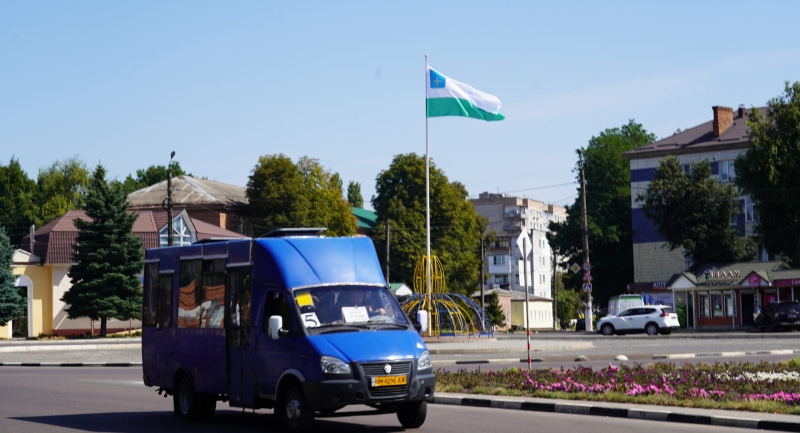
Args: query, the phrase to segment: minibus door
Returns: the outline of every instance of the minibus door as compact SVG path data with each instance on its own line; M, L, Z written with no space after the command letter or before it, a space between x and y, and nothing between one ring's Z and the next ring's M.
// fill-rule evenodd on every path
M227 300L226 304L227 332L229 395L232 406L241 407L254 407L254 398L255 380L253 368L254 362L254 353L250 335L251 311L251 282L250 267L228 268Z

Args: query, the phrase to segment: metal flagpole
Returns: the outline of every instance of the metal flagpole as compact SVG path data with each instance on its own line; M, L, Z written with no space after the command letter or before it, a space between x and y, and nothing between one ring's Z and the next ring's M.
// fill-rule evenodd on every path
M429 178L429 156L428 133L428 119L427 92L429 76L428 71L428 56L426 52L425 57L425 96L426 114L425 118L426 122L426 197L426 247L427 267L426 265L427 283L428 313L428 336L432 335L431 327L433 323L432 318L433 311L432 306L431 261L430 238L430 201Z

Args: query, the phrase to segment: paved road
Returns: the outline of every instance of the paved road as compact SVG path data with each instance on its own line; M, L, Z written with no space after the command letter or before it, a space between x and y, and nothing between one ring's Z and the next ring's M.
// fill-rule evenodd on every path
M0 432L49 433L86 432L137 433L145 431L149 433L254 432L281 431L276 425L272 411L262 410L251 414L218 406L217 416L208 423L187 423L173 417L171 411L171 401L158 396L141 383L141 371L137 368L22 368L9 367L0 369ZM502 431L515 432L544 432L597 433L629 431L714 432L752 431L722 427L681 424L607 417L453 406L429 405L428 421L419 431L453 433L498 431L498 426L502 425ZM359 431L368 432L403 432L394 415L316 420L315 430L335 433Z

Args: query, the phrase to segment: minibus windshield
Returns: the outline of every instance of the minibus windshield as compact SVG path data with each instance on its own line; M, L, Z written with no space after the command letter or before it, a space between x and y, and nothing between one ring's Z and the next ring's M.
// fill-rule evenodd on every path
M340 325L378 325L382 324L397 328L409 326L409 322L393 295L386 289L381 287L361 286L327 286L294 291L294 298L301 315L300 320L306 328L319 328Z

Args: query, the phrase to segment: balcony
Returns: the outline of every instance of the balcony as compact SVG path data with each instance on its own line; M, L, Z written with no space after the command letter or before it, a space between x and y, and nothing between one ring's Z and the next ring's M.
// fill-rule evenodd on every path
M527 214L526 209L522 209L519 208L515 209L509 209L504 211L504 218L507 219L523 219L525 218Z
M506 232L518 233L521 232L522 228L522 222L515 224L505 224L502 229Z
M488 268L488 274L495 274L506 275L511 274L511 265L509 261L505 261L507 262L503 264L495 264L489 263Z

